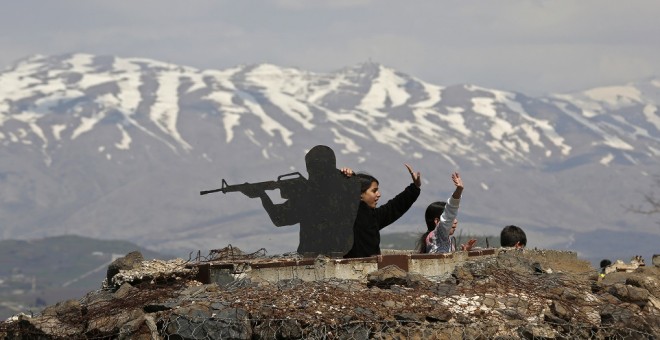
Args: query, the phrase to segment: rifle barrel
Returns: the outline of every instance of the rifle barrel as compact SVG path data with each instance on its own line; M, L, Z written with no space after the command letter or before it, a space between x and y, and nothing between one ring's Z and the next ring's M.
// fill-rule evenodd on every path
M204 195L224 190L221 188L218 189L208 190L204 191L200 191L200 195Z

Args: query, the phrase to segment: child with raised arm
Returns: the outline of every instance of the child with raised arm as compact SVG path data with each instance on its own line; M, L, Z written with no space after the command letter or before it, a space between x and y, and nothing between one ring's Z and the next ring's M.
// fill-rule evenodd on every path
M457 216L461 197L464 186L460 176L456 171L452 175L452 180L455 186L455 189L451 197L445 202L434 202L429 205L425 213L425 218L427 227L427 231L420 237L418 249L420 253L447 253L455 250L455 244L452 244L452 235L458 223ZM462 250L470 250L476 241L471 239L467 244L462 245Z
M348 258L367 257L381 254L380 245L380 230L391 224L401 217L412 205L420 195L421 177L420 172L414 172L410 165L406 164L405 165L412 179L412 183L409 185L400 193L383 205L376 207L380 198L379 183L377 179L370 175L361 173L356 175L361 184L361 191L360 204L355 222L353 227L354 235L353 248L343 257ZM342 171L346 176L353 176L353 171L349 168L343 168Z

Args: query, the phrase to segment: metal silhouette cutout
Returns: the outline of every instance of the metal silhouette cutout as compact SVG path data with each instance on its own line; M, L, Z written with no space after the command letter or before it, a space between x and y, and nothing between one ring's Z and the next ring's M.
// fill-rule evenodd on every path
M306 257L313 257L321 254L333 257L341 257L350 250L353 244L353 227L360 201L360 185L356 177L345 177L336 166L335 152L330 147L323 145L316 145L305 156L308 178L304 178L300 173L296 172L279 176L276 181L271 181L230 185L223 179L221 189L201 191L200 195L216 192L240 192L251 198L260 198L263 206L276 227L300 224L299 243L297 252ZM275 205L265 191L279 189L281 197L287 201Z

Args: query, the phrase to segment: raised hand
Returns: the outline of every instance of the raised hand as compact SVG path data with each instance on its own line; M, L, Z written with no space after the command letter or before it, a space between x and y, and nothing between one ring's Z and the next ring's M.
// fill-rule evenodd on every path
M419 188L421 187L421 173L419 172L414 172L412 168L409 164L404 163L404 164L408 170L412 178L413 183Z
M454 172L451 176L455 186L456 186L455 190L452 196L452 197L456 199L460 199L464 186L463 187L463 182L458 172Z
M472 249L476 243L478 241L475 239L471 239L466 243L461 245L461 250L464 251L468 251Z
M454 172L453 174L452 172L452 180L457 188L463 188L463 182L458 172Z
M345 175L347 177L351 177L356 174L355 173L351 168L346 167L342 167L340 170L344 176Z

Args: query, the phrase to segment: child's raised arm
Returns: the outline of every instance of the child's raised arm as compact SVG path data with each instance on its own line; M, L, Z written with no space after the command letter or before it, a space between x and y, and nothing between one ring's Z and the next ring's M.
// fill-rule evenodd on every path
M454 193L452 194L452 198L456 199L460 199L461 197L464 186L463 187L463 182L458 172L454 172L451 177L453 182L456 187Z
M404 164L408 170L412 178L414 184L419 188L421 188L421 172L414 172L412 168L409 164L404 163Z

